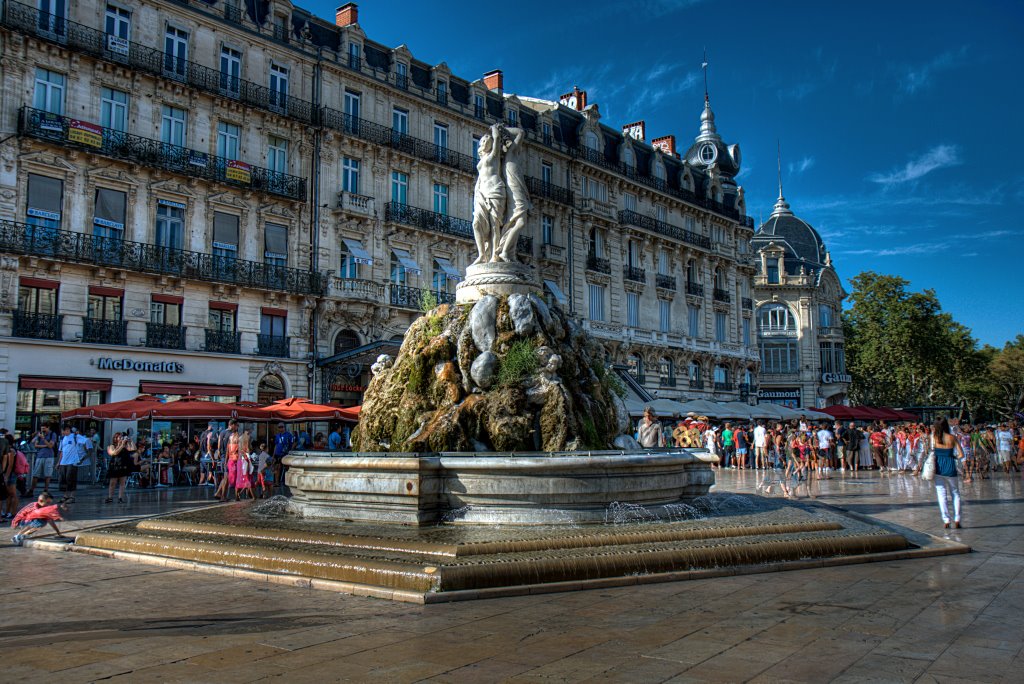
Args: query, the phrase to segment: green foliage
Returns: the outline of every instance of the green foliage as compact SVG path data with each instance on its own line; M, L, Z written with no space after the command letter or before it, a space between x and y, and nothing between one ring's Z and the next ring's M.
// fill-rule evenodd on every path
M443 329L443 318L438 315L428 315L425 325L425 333L428 337L428 339L440 335Z
M518 383L532 374L538 369L539 363L533 341L520 339L512 342L505 356L500 359L500 364L497 376L497 383L504 387Z
M424 313L428 313L438 306L438 298L433 292L428 290L422 293L420 300L420 310Z
M596 449L604 449L606 445L601 444L597 429L593 419L590 415L586 414L581 417L580 430L584 445L589 448Z
M627 388L620 378L615 373L606 373L604 383L610 391L622 399L625 399L627 395Z
M988 367L992 382L993 392L993 398L1002 412L1007 415L1024 410L1024 335L1018 335L1014 341L1009 342L1000 350L992 349Z

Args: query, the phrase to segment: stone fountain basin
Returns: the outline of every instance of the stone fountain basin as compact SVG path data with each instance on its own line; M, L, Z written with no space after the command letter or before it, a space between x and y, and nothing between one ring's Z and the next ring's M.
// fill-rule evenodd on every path
M581 524L606 522L612 504L644 506L647 515L670 517L671 506L707 494L714 481L712 466L718 458L699 448L633 452L607 451L544 453L354 453L294 452L283 460L289 468L286 481L293 494L290 504L293 513L309 518L345 521L426 525L439 523L468 524Z

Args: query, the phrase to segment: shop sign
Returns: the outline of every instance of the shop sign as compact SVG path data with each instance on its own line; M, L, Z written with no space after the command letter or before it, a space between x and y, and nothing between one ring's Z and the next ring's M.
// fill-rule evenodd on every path
M101 357L90 361L90 365L95 365L98 370L108 370L163 373L173 373L178 374L183 373L185 369L183 364L169 361L158 362L133 360L128 358L116 359L108 357Z
M366 391L366 386L358 385L334 384L330 384L330 391L335 392L343 392L360 393Z
M849 374L831 373L823 373L821 377L822 383L826 384L845 383L849 384L853 380Z
M759 400L800 400L800 390L797 388L786 388L784 389L758 389L757 394Z

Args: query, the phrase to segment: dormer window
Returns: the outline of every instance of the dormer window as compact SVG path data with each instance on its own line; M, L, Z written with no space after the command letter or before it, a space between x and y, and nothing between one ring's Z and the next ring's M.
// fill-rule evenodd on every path
M437 84L436 93L437 95L437 102L443 105L447 105L448 101L448 85L447 81L438 79Z
M778 284L780 281L780 270L779 259L775 258L769 258L766 262L766 270L767 282L770 284Z
M408 88L408 66L404 63L400 62L396 62L395 67L395 82L397 87L403 89L403 90Z
M659 160L654 164L654 168L653 170L655 178L663 182L666 178L666 175L664 166Z
M512 127L518 127L518 110L514 108L509 108L507 116L509 125Z
M628 146L623 148L623 161L624 165L632 170L635 166L635 155L632 149Z
M584 144L586 148L595 151L599 151L599 145L598 136L592 131L588 131L584 138Z
M361 67L361 48L360 44L351 41L348 45L348 67L354 69L359 70Z

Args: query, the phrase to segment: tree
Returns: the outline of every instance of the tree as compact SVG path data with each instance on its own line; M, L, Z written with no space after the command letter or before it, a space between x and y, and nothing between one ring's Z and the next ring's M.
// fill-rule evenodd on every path
M998 407L1003 415L1011 415L1024 410L1024 335L1019 334L1014 341L1007 342L1003 349L994 352L990 361L988 368L996 390Z

